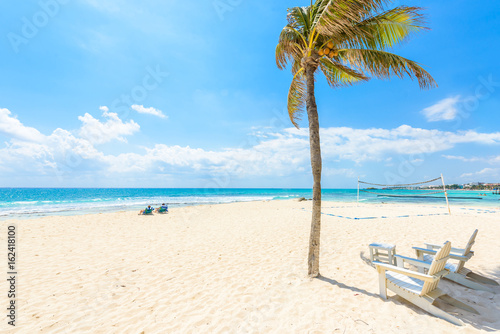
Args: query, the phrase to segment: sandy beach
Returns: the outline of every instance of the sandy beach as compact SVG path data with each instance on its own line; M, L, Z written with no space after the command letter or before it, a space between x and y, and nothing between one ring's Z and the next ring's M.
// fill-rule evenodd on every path
M441 206L382 204L361 205L330 202L323 202L320 268L322 278L310 280L306 275L311 202L285 201L264 201L176 208L166 215L138 216L136 211L76 216L58 216L29 220L12 220L0 222L4 245L8 226L15 225L17 229L17 317L15 330L6 324L7 286L5 279L1 289L3 315L0 327L2 333L299 333L468 333L500 331L500 288L495 288L496 294L472 290L446 280L441 280L440 287L452 296L469 304L481 313L476 315L445 305L439 305L464 321L467 325L458 327L431 315L389 292L387 302L379 297L377 272L369 263L368 243L383 242L397 244L397 254L414 256L411 247L428 242L442 243L448 239L456 247L463 247L475 228L480 230L474 246L475 255L466 267L500 282L500 208L484 209L452 207L452 216L446 215L447 209ZM6 259L6 246L1 246L1 258Z

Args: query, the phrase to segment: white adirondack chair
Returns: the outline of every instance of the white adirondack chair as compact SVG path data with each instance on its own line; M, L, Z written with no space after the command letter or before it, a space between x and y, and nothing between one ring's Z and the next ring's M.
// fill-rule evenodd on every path
M476 229L473 233L464 249L456 248L451 248L450 259L458 260L458 263L447 263L445 268L449 270L450 272L445 278L470 288L495 293L488 285L493 286L498 286L499 284L495 281L475 273L464 267L466 262L475 254L471 249L475 241L478 230ZM426 247L427 248L413 247L416 252L417 258L426 262L431 262L433 258L441 246L440 245L425 243ZM420 266L419 271L424 273L424 268Z
M426 311L438 317L446 320L456 325L464 325L461 320L433 305L438 298L445 302L473 313L478 314L476 310L469 306L451 297L438 288L439 279L448 273L445 267L446 262L449 257L451 246L451 242L446 242L436 254L433 260L430 264L426 262L398 255L396 255L398 266L388 264L375 261L375 265L379 274L379 280L380 294L383 299L387 299L387 289L391 290L408 301L416 305ZM404 262L418 266L422 266L429 269L427 274L421 273L404 268Z

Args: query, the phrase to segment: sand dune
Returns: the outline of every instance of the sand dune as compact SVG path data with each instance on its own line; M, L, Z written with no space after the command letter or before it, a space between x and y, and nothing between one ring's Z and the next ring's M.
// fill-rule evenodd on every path
M361 205L324 202L321 244L321 279L308 279L306 262L310 224L310 202L268 201L200 206L174 209L167 215L139 216L134 212L128 212L1 222L2 241L9 224L16 224L18 229L18 315L16 329L11 329L4 315L0 328L5 333L452 333L468 333L500 331L500 288L496 288L497 294L472 290L448 281L441 281L441 287L454 297L471 304L482 314L477 315L442 306L463 320L467 326L458 327L431 315L389 292L389 298L386 302L379 297L376 270L369 265L368 244L377 241L397 244L397 253L414 256L410 247L428 241L439 243L449 240L458 247L466 243L473 230L478 227L479 232L474 249L476 254L468 263L469 268L500 281L500 210L466 210L453 206L453 216L444 215L446 208L420 205ZM7 305L7 285L3 283L1 297L2 305ZM1 258L6 259L6 247L1 247Z

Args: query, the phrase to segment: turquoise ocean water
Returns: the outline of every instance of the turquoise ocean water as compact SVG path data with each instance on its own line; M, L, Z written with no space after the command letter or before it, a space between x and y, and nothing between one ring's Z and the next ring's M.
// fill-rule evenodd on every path
M69 215L130 210L138 210L148 205L155 207L163 203L168 203L170 208L192 205L225 203L260 200L283 200L303 197L311 198L313 192L309 189L184 189L149 189L69 188L0 188L0 219L25 218L34 218L51 215ZM392 190L388 191L377 191L378 195L374 194L361 192L360 201L366 203L413 203L445 205L445 200L442 194L432 195L428 197L416 197L429 191L409 190ZM449 191L450 204L455 205L500 208L500 195L494 195L490 192L480 191ZM322 196L324 201L356 202L357 196L357 189L323 189ZM383 195L403 195L409 197L389 197Z

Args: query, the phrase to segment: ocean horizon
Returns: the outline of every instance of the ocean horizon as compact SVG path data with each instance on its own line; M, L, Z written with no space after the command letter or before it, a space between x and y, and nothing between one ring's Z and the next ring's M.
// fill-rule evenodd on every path
M240 202L297 199L303 197L309 200L312 196L312 190L305 188L0 188L0 220L13 219L27 219L55 215L74 215L139 210L148 205L156 207L165 202L171 208L186 206ZM360 192L359 201L365 203L431 204L441 206L446 206L446 201L443 194L435 194L427 195L429 190L399 190L378 190L370 193ZM449 205L489 207L499 207L500 196L488 191L448 190ZM322 200L349 203L355 203L358 198L357 189L322 189Z

